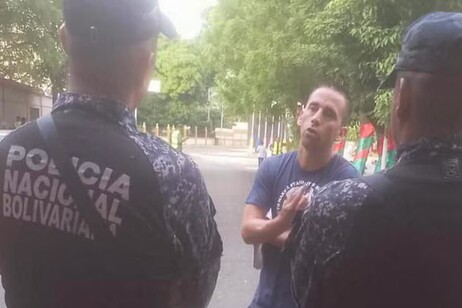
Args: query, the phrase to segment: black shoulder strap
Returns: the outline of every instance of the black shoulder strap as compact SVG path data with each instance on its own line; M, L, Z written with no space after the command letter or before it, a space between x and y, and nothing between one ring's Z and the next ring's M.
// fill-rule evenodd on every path
M109 227L95 207L94 203L91 199L87 190L83 185L72 163L70 155L66 152L57 130L51 113L37 120L37 124L41 135L45 142L51 156L59 172L71 195L97 240L109 242L115 238L110 231Z

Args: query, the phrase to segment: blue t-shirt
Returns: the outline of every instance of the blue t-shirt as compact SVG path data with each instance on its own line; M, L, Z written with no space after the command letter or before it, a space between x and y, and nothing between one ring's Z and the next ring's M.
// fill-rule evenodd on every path
M265 160L258 171L251 191L246 201L247 204L252 204L266 209L271 217L276 217L280 211L288 193L293 189L308 183L315 191L329 182L357 177L358 173L351 163L338 155L334 156L328 165L317 171L311 172L306 171L301 168L298 161L298 152L292 152L285 154L271 157ZM286 252L281 252L280 249L270 244L264 244L262 249L263 259L263 267L260 274L260 281L250 308L291 308L296 306L291 294L290 265L290 259Z

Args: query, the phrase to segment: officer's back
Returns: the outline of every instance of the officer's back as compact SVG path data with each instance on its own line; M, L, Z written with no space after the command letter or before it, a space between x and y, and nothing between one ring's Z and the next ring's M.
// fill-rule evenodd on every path
M0 222L0 267L8 307L203 307L208 303L216 283L222 246L213 217L215 210L196 165L187 157L174 151L162 141L139 132L132 112L144 94L154 61L153 50L159 32L172 33L168 21L159 13L156 1L103 1L65 0L64 5L65 25L59 33L69 59L69 92L60 96L53 109L52 118L59 136L59 148L71 161L94 207L103 219L110 238L102 238L74 198L76 193L70 189L66 177L35 122L16 130L0 144L0 184L2 188Z

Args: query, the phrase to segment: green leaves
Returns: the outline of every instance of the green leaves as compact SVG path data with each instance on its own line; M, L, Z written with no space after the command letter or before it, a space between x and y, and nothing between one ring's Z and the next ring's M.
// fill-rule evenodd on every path
M0 2L0 76L13 79L33 86L42 87L56 85L63 89L65 77L64 62L64 56L58 41L58 29L62 21L61 12L61 1L49 0L7 0Z
M310 90L321 83L334 83L346 89L354 106L355 115L364 114L379 124L386 124L389 119L390 92L377 93L377 87L393 67L399 47L402 34L411 22L426 13L437 10L462 11L461 0L271 0L219 0L218 5L207 12L208 23L201 37L194 41L160 42L158 56L158 77L162 82L162 95L154 99L150 95L147 106L159 109L160 118L145 110L149 122L166 120L174 122L204 123L207 119L208 89L216 87L217 101L226 103L226 111L240 117L261 110L276 115L284 115L287 110L293 110L297 101L305 101ZM57 31L62 21L61 10L61 0L1 0L0 5L0 75L39 87L53 87L54 93L63 90L66 78L65 58L57 38ZM271 107L272 102L278 103Z
M375 106L373 112L375 116L376 120L376 124L382 127L386 127L389 126L390 120L390 114L392 99L391 91L378 91L375 97Z
M167 94L172 100L178 100L182 96L190 96L192 101L196 99L203 93L199 93L208 86L203 84L204 81L201 69L199 54L196 46L189 42L178 41L161 44L157 59L158 74L162 83L162 93Z
M171 41L161 40L158 45L156 78L160 79L161 83L161 94L148 94L141 105L139 112L139 123L146 122L147 126L151 128L158 124L162 127L169 125L208 126L211 124L208 120L208 112L209 104L214 100L210 97L209 92L213 85L213 72L206 57L204 57L205 49L201 50L200 41ZM215 111L219 108L214 108L211 113L211 118L215 123L219 123L220 119L220 115Z
M285 108L293 109L297 100L305 100L308 93L312 88L321 83L336 83L346 88L354 107L355 114L367 114L375 123L384 124L388 123L390 93L377 93L378 86L393 67L400 44L402 34L407 26L415 19L431 11L440 10L462 10L462 2L454 0L411 0L407 1L385 0L279 0L272 1L251 0L221 0L217 6L210 12L208 29L205 33L205 39L212 66L216 73L217 90L223 99L236 110L250 112L253 108L275 112L270 107L272 101L277 101ZM234 78L227 78L231 72Z

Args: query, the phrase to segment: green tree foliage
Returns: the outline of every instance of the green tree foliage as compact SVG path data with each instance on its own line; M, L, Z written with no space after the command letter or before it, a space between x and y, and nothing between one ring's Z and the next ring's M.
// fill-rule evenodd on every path
M350 97L357 115L364 114L381 126L388 123L391 96L389 91L377 92L377 87L392 67L399 47L401 35L410 22L430 11L442 10L462 11L461 0L288 0L219 0L218 5L207 12L208 24L201 37L192 41L160 42L159 47L156 78L162 80L162 93L158 95L148 94L139 116L149 125L161 124L216 125L220 122L221 103L225 103L226 114L235 117L248 115L254 111L264 111L274 115L285 115L287 110L293 110L297 101L304 101L309 91L318 84L333 83L345 88ZM65 58L57 38L57 31L62 21L61 10L61 0L1 0L0 5L0 76L17 80L33 86L50 86L55 94L63 89L66 77ZM217 94L211 101L209 90L213 86ZM211 116L208 122L208 109Z
M177 41L171 42L161 41L157 59L157 74L160 78L162 87L161 91L169 96L169 98L175 101L180 100L186 102L192 102L203 101L207 99L207 91L211 84L207 84L207 71L202 70L199 46L193 41Z
M54 95L65 89L66 75L66 57L60 45L58 38L58 31L62 21L62 0L2 0L0 4L0 76L41 88L50 88ZM157 65L158 69L156 78L162 79L162 94L157 96L149 94L146 98L139 117L150 125L157 123L168 124L207 125L207 93L213 82L213 77L202 58L199 43L194 41L188 42L182 41L172 42L160 41ZM215 112L211 112L212 116L218 117Z
M62 22L61 1L55 0L2 0L0 4L0 76L16 80L33 86L42 87L47 86L53 88L53 92L61 91L64 87L66 74L65 69L64 56L57 37L59 27Z
M308 92L317 85L325 83L333 83L346 89L353 103L356 114L361 113L368 115L374 122L383 125L388 122L390 92L377 92L378 86L393 66L403 32L410 22L426 13L437 10L462 10L462 2L453 0L411 0L407 1L387 0L278 0L271 1L255 0L220 0L218 5L209 13L209 27L205 34L206 44L204 51L210 58L217 73L216 81L221 97L238 112L249 112L254 108L268 110L274 101L279 102L279 108L292 108L297 100L305 100Z
M191 41L175 41L171 42L160 40L157 58L157 68L154 77L160 79L161 83L161 94L148 94L143 103L140 109L139 116L140 121L145 122L148 126L153 127L157 124L163 127L167 125L210 126L208 127L216 126L219 122L220 113L218 115L216 106L209 106L213 101L210 94L210 90L213 84L213 75L201 53L200 44L199 40ZM211 121L208 121L208 107L211 109L210 115Z

